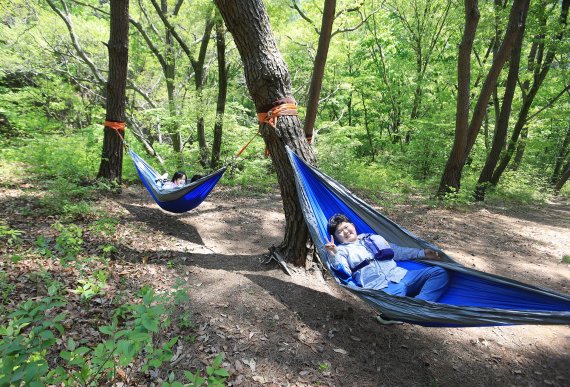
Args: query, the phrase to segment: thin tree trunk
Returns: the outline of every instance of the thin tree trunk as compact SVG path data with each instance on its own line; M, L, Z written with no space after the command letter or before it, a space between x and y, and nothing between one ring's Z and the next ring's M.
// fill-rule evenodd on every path
M558 180L559 180L563 163L566 158L570 152L569 153L570 139L570 125L567 130L562 144L557 154L552 174L550 180L551 184L555 185Z
M562 175L556 184L554 188L555 192L557 193L561 190L564 185L568 180L570 177L570 164L569 162L566 166L564 173Z
M216 21L216 43L217 51L218 73L218 93L216 111L216 119L214 127L214 137L212 147L211 167L216 169L219 165L222 139L223 123L227 94L228 73L225 55L226 46L225 39L225 31L222 19Z
M465 0L465 22L463 36L459 46L458 63L458 90L456 114L456 125L454 143L439 185L438 196L442 197L447 193L453 192L460 188L461 169L462 168L463 158L467 142L467 134L469 115L469 105L471 65L471 53L480 15L477 0Z
M534 71L533 83L528 93L523 98L523 103L511 136L508 146L501 159L490 181L495 186L506 169L517 147L517 143L520 135L526 123L529 112L535 97L548 73L556 53L556 45L553 44L547 53L543 63L542 63L544 44L533 45L529 59L529 68ZM561 11L559 21L561 27L566 28L567 18L570 5L570 0L562 0ZM563 36L563 28L556 36L552 39L559 42Z
M110 36L108 44L109 62L109 71L107 84L106 121L125 122L125 95L127 79L128 55L129 4L128 0L111 0ZM120 184L122 180L123 145L120 137L114 129L105 126L102 155L98 174L98 178L103 178L116 181Z
M498 117L491 150L487 156L485 164L480 174L475 191L475 199L479 201L483 201L494 169L498 163L500 155L506 143L509 120L511 113L513 100L519 75L520 62L522 45L524 33L524 24L512 49L509 65L509 72L506 83L502 106ZM496 103L499 101L497 97Z
M515 157L512 162L510 168L512 171L516 171L520 167L526 146L526 144L528 136L528 126L525 126L521 132L520 139L517 144L516 152L515 153Z
M327 59L328 51L331 39L332 29L335 17L336 0L325 0L320 31L317 51L314 64L308 96L307 107L305 118L304 129L305 135L308 139L312 139L314 126L316 119L322 84L324 76L324 72Z
M246 82L257 112L266 112L285 98L292 98L291 83L288 69L278 50L269 24L269 20L262 0L215 0L228 29L232 34L243 62ZM305 224L297 196L293 174L285 149L286 144L303 158L314 165L315 159L312 150L305 138L301 123L297 116L283 116L278 119L276 129L267 124L261 126L260 131L270 152L280 187L285 217L285 233L284 240L275 252L297 265L302 266L306 265L307 252L308 230Z

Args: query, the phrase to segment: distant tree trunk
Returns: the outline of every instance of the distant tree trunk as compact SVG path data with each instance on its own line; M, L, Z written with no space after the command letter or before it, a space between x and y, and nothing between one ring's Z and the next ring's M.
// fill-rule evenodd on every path
M222 139L223 123L227 94L228 73L225 55L226 46L225 39L225 31L223 21L220 19L216 21L216 41L217 51L218 73L218 93L216 111L216 119L214 127L214 137L212 147L211 167L216 169L219 165Z
M228 29L232 34L244 65L246 82L257 112L266 112L285 98L292 98L290 77L287 67L278 50L270 26L268 17L262 0L215 0ZM260 129L273 161L281 191L285 216L285 237L276 252L299 267L306 265L308 233L299 204L292 170L284 146L288 145L301 157L314 165L315 159L312 150L305 138L301 123L297 116L283 116L278 119L276 128L264 123Z
M559 180L561 172L562 167L566 158L570 153L569 149L570 145L570 125L566 132L566 134L562 144L557 154L552 174L550 180L551 184L555 185L558 180Z
M498 163L500 155L506 143L509 120L512 109L512 104L518 80L522 45L524 33L524 20L522 20L523 26L512 49L509 64L509 72L505 87L505 92L501 108L498 117L491 149L487 156L485 164L480 174L475 191L475 199L479 201L483 201L494 169ZM496 103L498 103L498 98L495 99Z
M562 175L556 184L554 188L555 192L557 193L561 190L565 183L569 180L570 176L570 164L569 162L566 166L564 173Z
M526 146L528 135L528 126L525 126L521 132L520 138L517 144L515 156L510 166L511 171L516 171L520 167Z
M109 71L107 84L106 121L125 122L125 95L127 78L128 54L129 4L128 0L111 0L110 36L108 44L109 62ZM122 180L123 145L118 133L112 128L105 126L104 135L102 157L97 177L116 181L121 184Z
M545 57L543 56L544 50L544 38L540 44L533 45L529 58L529 68L533 73L533 83L527 93L523 95L523 102L506 151L504 152L498 165L494 172L490 182L494 185L498 184L500 178L507 167L517 147L517 142L522 131L525 126L530 109L539 90L550 69L557 50L557 44L551 44ZM560 32L552 39L561 42L567 22L568 13L570 5L570 0L563 0L561 6L561 11L559 21L561 28ZM527 90L528 85L524 84L523 91ZM544 57L544 62L541 61Z
M447 193L452 192L454 188L458 190L460 186L461 172L464 154L467 142L467 134L469 115L469 109L471 57L471 53L480 15L477 0L465 0L465 20L463 36L459 46L458 65L458 90L456 114L456 126L454 143L443 174L438 191L438 196L442 196Z
M492 93L504 64L510 55L512 48L524 25L524 21L528 10L529 0L515 0L511 9L508 26L502 43L496 55L494 56L492 65L488 73L480 93L472 115L471 121L467 130L463 128L455 128L461 131L460 137L466 136L466 139L461 138L458 145L454 145L450 159L446 166L440 185L438 192L438 196L442 196L448 192L457 192L460 188L460 182L462 170L479 133L487 108Z
M324 76L324 72L327 59L328 51L331 39L332 29L335 17L336 0L325 0L319 37L319 41L312 74L308 97L304 128L305 136L310 140L312 139L314 126L316 119L322 84Z

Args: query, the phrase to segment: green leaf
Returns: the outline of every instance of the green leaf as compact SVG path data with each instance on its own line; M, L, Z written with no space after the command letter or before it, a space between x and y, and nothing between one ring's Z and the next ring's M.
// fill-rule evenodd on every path
M229 373L226 369L222 368L221 368L214 371L214 375L225 377L229 377Z

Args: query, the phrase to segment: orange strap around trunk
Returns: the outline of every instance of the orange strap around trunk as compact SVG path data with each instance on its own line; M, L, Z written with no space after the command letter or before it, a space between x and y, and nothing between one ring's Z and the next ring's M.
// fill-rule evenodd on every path
M125 122L107 121L107 119L104 123L104 126L109 127L116 130L124 131L125 129Z
M297 105L294 103L285 103L272 108L266 113L262 112L257 114L259 123L261 125L266 123L270 125L275 128L277 124L278 117L286 115L293 116L298 116Z

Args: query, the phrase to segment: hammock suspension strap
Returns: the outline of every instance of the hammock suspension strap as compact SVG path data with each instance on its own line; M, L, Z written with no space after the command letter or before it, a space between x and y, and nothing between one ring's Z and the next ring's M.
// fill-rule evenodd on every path
M106 127L113 129L120 138L123 143L125 148L128 148L128 144L126 143L124 139L123 134L125 132L126 126L125 122L117 121L113 121L105 120L104 125Z
M273 107L266 112L257 113L258 119L260 125L267 124L271 125L274 128L276 128L278 117L287 115L290 116L298 116L297 107L295 101L291 99L286 99L294 102L285 102Z

